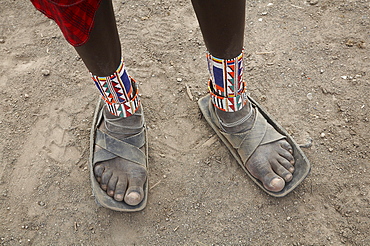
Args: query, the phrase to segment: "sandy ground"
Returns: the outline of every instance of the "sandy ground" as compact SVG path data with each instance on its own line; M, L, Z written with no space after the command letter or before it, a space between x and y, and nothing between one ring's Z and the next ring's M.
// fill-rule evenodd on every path
M92 195L87 167L89 148L89 135L95 103L98 95L81 60L64 39L56 25L35 10L29 1L2 0L0 10L0 205L0 245L342 245L370 245L369 105L370 85L370 4L368 0L348 1L344 0L278 1L248 1L245 40L245 71L249 89L253 97L263 104L300 144L308 144L304 151L312 164L311 173L297 189L286 197L277 199L266 195L248 178L200 115L196 99L206 94L208 74L204 55L206 50L190 1L178 0L144 1L114 1L123 52L129 72L139 83L149 129L150 186L149 203L144 211L130 214L115 212L97 206Z

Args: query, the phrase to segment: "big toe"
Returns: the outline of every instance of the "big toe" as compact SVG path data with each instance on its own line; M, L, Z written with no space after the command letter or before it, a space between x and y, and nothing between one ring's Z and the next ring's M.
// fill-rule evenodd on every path
M143 199L144 195L144 192L142 187L129 187L124 198L124 201L128 204L132 206L138 205Z
M284 179L278 176L273 175L273 178L272 175L267 175L263 181L263 183L266 189L267 189L274 192L278 192L282 190L285 186L285 182Z
M146 171L143 169L136 169L136 170L129 173L128 180L128 187L125 193L124 200L127 204L134 206L137 205L143 200L144 196L144 192L143 188L146 181Z

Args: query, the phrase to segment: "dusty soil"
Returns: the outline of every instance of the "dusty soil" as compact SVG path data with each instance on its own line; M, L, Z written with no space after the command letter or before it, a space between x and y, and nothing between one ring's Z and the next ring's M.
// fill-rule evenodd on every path
M369 105L370 85L370 4L368 0L348 1L344 0L278 1L248 1L245 40L246 59L246 78L251 94L268 109L299 143L306 145L305 152L312 164L311 174L296 190L284 198L277 199L264 194L243 172L200 115L196 100L206 93L208 73L204 54L206 50L190 1L178 0L144 1L114 1L123 50L129 73L139 82L149 128L150 152L150 194L148 206L144 211L130 214L115 212L97 206L92 196L87 166L90 130L94 108L98 95L81 60L64 39L56 25L34 9L29 1L1 0L0 19L0 151L0 239L1 245L341 245L370 245Z

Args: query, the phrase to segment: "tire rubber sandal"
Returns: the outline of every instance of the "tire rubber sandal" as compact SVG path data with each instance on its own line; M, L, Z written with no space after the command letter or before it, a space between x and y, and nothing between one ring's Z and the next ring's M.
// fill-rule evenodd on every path
M268 194L274 197L282 197L286 195L298 186L303 181L310 171L310 163L298 145L288 133L269 115L265 109L261 107L258 103L248 96L249 100L256 111L256 115L254 125L251 129L243 133L235 134L228 134L220 130L220 125L213 105L210 99L210 95L207 95L199 100L198 103L201 111L206 120L220 138L225 144L243 169L254 182ZM273 192L268 190L263 186L262 182L257 179L248 171L244 165L259 145L276 141L282 139L286 139L293 149L293 154L295 161L293 177L291 181L286 183L285 187L280 192Z
M144 123L142 131L137 134L122 140L117 139L99 130L98 128L103 119L103 111L105 103L101 100L99 100L94 115L93 123L90 135L90 152L89 165L90 177L92 185L93 194L98 205L117 211L128 212L134 212L139 211L145 208L147 202L148 192L148 178L146 181L143 188L144 192L144 198L138 205L134 206L128 205L124 201L120 202L115 200L106 193L106 191L102 190L94 175L94 165L99 162L106 161L115 158L117 156L135 163L144 167L147 169L148 157L148 144L146 133L146 128ZM95 152L95 144L102 148ZM145 153L139 149L145 145Z

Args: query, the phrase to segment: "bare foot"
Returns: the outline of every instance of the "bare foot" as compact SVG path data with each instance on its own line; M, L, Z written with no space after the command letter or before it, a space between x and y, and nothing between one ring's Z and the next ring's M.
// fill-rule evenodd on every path
M137 164L121 158L117 157L110 160L97 163L94 167L94 173L97 180L103 190L117 201L123 201L129 205L136 206L144 199L144 192L143 188L147 174L145 168ZM116 117L111 114L104 108L104 120L99 127L100 130L118 139L123 139L129 136L139 133L142 129L144 122L144 120L140 109L132 116L125 118ZM100 146L95 145L95 151L99 150Z
M277 192L281 191L285 187L285 183L291 181L293 177L294 167L294 161L292 148L286 140L281 140L258 146L257 148L245 164L245 166L250 173L256 178L261 181L266 189L270 191ZM219 118L224 131L230 134L243 132L252 128L255 116L255 108L250 107L249 103L240 110L235 112L226 112L216 109L216 112ZM248 119L247 115L251 112L251 115Z

